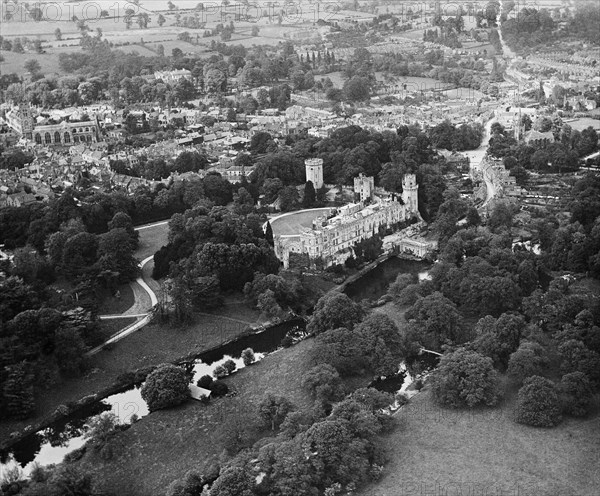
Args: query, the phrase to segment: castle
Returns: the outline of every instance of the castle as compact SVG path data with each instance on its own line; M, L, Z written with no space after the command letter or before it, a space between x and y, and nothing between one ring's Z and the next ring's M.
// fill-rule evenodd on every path
M326 267L337 263L341 263L354 254L353 249L355 244L378 233L380 228L390 228L397 224L419 216L418 208L418 187L415 174L406 174L403 179L403 191L400 199L393 193L384 198L375 196L373 177L358 176L355 180L355 195L361 200L336 209L331 208L328 215L318 217L312 221L312 227L302 228L298 234L275 236L275 253L287 269L290 265L290 256L299 255L313 264L315 260L321 259Z

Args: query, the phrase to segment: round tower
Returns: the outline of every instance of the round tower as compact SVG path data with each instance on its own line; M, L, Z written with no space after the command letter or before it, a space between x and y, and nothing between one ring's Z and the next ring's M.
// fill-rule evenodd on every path
M412 213L416 214L418 211L418 186L415 174L407 174L403 176L402 186L403 190L402 195L402 199L406 207L407 213Z
M306 182L311 181L313 184L315 190L322 188L324 184L323 179L323 159L317 158L312 158L305 161L306 177Z

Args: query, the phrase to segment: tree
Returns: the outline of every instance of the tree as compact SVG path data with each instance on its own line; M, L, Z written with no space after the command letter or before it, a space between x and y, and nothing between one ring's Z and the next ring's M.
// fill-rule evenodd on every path
M307 181L304 188L303 203L303 207L308 208L314 205L316 198L316 193L312 181Z
M59 368L62 372L68 375L74 375L81 372L85 365L85 353L87 349L82 337L81 333L77 328L61 326L56 332L54 345L55 345L54 357Z
M162 27L166 21L165 17L161 14L160 13L157 19L157 22L160 28L161 27Z
M238 192L233 195L234 211L240 215L247 215L254 211L254 201L252 197L245 187L239 187Z
M431 380L433 397L442 405L456 408L464 406L473 407L479 405L493 406L498 402L500 395L498 374L495 370L491 359L473 351L462 348L443 356L438 367L432 374Z
M455 304L439 292L434 292L433 294L417 299L416 303L407 311L405 315L408 320L414 320L415 328L419 330L416 337L422 345L434 350L440 350L443 344L458 343L462 337L462 319L460 314L457 309Z
M520 423L537 427L552 427L558 425L562 420L560 403L557 388L553 382L548 379L538 376L534 376L525 380L523 387L519 390L516 408L516 421Z
M369 100L370 96L370 84L367 78L358 76L354 76L345 83L343 88L344 94L346 99L350 101L364 101Z
M55 37L57 41L61 41L62 39L62 33L60 29L61 28L56 28L56 30L54 32Z
M306 373L302 380L303 385L316 400L326 404L330 404L341 399L344 395L343 388L339 374L331 365L326 364L322 364L314 367Z
M291 211L297 208L300 199L298 191L296 187L289 185L291 186L286 186L280 191L279 196L280 210L283 212Z
M328 330L336 329L342 327L351 330L362 320L364 313L360 306L343 293L337 292L330 292L319 299L317 303L312 317L307 327L308 331L313 334L318 334Z
M593 397L593 387L588 377L583 372L572 372L563 376L559 387L559 391L563 407L564 413L577 417L584 417L589 413Z
M585 373L595 386L600 385L600 354L587 348L582 341L574 339L570 339L559 345L558 350L562 359L561 370L563 373L580 372Z
M189 379L184 369L170 364L161 364L148 376L141 390L142 397L146 402L150 411L153 411L178 405L184 402L188 399L190 394L188 385Z
M5 406L7 413L13 417L23 419L32 415L35 410L34 390L33 387L34 376L31 365L25 362L21 362L7 367L7 377L4 382L2 391L4 408Z
M505 313L496 319L489 315L479 320L475 327L477 337L472 344L473 348L480 353L491 358L497 366L504 369L508 364L510 355L518 349L521 333L525 325L524 318L520 315L509 314Z
M289 412L293 411L293 405L285 396L276 396L269 393L263 399L260 403L258 409L258 413L264 424L270 427L272 431L279 427L285 419Z
M221 472L218 478L216 479L209 492L209 496L254 496L254 477L242 467L233 466L227 468Z
M255 362L255 356L254 352L251 347L246 349L242 351L241 357L245 366L248 366Z
M137 260L133 256L135 248L135 243L125 228L115 228L100 236L98 248L99 268L103 271L107 270L116 273L119 281L123 283L131 280L135 278L138 272Z
M507 373L521 385L526 378L536 375L540 375L543 368L547 362L544 349L537 343L524 341L515 352L511 354L509 359Z
M73 278L86 272L94 265L97 259L97 253L98 241L97 236L86 232L82 232L70 237L66 241L64 245L63 252L62 266L67 276Z
M260 30L258 26L256 25L254 25L251 30L251 35L254 37L258 36Z

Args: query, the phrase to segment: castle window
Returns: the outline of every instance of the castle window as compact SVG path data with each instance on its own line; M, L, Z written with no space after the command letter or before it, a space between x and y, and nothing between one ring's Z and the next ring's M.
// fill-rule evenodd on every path
M64 143L70 143L71 141L70 134L67 132L65 132L64 135Z
M56 143L60 143L61 141L61 136L59 132L55 132L54 135L54 142Z
M42 143L42 139L40 134L38 133L36 133L35 136L35 140L36 144L40 144Z
M45 139L45 144L51 144L52 140L51 136L49 132L46 132L45 134L44 141Z

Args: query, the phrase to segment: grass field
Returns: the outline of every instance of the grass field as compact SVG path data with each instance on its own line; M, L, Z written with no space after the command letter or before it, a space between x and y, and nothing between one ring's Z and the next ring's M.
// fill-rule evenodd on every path
M329 212L330 208L321 208L319 209L312 209L306 212L294 213L271 222L271 226L273 230L274 235L290 235L299 234L301 227L311 227L314 219Z
M509 398L498 408L471 412L442 409L433 402L430 393L426 391L416 396L397 416L404 429L393 432L382 440L389 449L390 460L385 469L383 479L357 492L358 496L389 496L456 495L558 496L594 496L600 486L600 475L598 468L600 449L600 416L582 420L568 419L555 429L539 429L517 424L512 419L514 396Z

